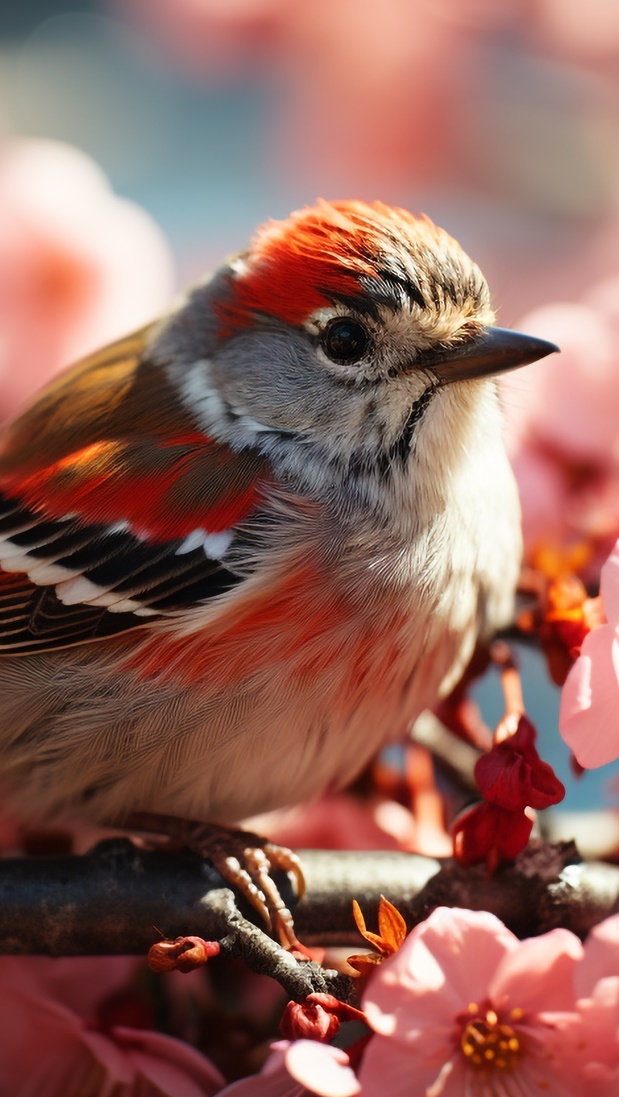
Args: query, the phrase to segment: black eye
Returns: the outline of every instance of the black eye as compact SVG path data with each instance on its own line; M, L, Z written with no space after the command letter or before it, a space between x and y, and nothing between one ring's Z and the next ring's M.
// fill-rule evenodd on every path
M349 363L360 359L367 349L369 342L369 335L363 326L356 320L345 318L335 318L328 323L321 335L321 342L325 353L332 361L342 363Z

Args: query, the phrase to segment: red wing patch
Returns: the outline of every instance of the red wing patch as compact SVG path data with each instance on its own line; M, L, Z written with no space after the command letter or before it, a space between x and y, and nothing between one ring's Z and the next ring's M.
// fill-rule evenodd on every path
M197 431L195 421L162 366L149 361L148 348L153 329L147 328L107 347L58 376L0 436L0 490L45 518L79 517L85 524L128 525L144 538L160 541L186 536L198 528L213 534L230 528L247 515L258 501L262 479L269 478L269 463L253 450L237 452Z
M224 444L215 443L202 436L165 441L149 438L96 442L20 480L15 475L1 479L4 492L47 518L61 518L65 515L77 515L86 523L115 526L124 523L142 537L155 541L183 538L199 527L212 534L229 529L248 515L258 502L269 466L263 458L251 452L236 453Z
M192 413L182 404L164 369L147 358L153 328L135 333L80 362L52 382L0 436L0 651L30 653L111 636L161 617L177 616L218 596L240 582L240 575L226 566L226 554L235 537L235 527L259 507L264 487L271 477L268 462L251 449L238 453L196 431Z

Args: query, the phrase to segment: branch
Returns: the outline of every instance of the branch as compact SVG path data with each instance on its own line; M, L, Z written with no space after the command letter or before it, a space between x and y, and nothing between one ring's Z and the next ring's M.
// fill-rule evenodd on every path
M211 867L192 854L142 850L126 839L109 839L84 856L0 859L0 953L61 955L144 954L159 936L197 935L206 939L223 941L226 951L241 953L256 967L255 940L265 937L251 924L256 915L240 901L237 911L227 885ZM307 884L307 896L297 904L286 876L276 878L286 902L294 908L296 931L306 945L343 945L358 949L361 943L351 913L352 899L357 898L368 921L375 917L381 893L403 912L410 927L420 921L438 904L494 911L518 936L530 936L561 925L583 936L600 920L619 910L619 867L602 863L582 863L573 843L533 844L514 862L489 879L483 867L463 868L451 860L439 861L418 855L398 852L301 851Z

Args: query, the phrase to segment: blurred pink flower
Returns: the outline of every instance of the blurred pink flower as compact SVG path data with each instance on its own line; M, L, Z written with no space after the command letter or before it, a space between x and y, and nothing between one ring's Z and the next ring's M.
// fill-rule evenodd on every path
M596 1097L615 1097L619 1090L619 914L603 921L591 931L585 943L583 959L576 968L575 983L579 1009L587 1025L588 1035L588 1061L585 1072L595 1090Z
M243 821L245 826L268 834L272 840L281 841L292 847L332 849L395 849L408 848L415 828L414 818L406 808L396 802L377 796L366 802L350 793L327 794L313 803L280 810Z
M562 736L574 754L580 765L587 768L603 765L619 757L619 541L602 568L600 592L608 623L592 630L585 637L578 657L569 673L562 690L559 718L559 728Z
M173 288L171 256L162 235L147 213L132 203L115 195L100 168L84 153L60 142L11 138L0 147L0 416L7 416L33 390L64 365L155 317L168 302Z
M275 811L246 821L247 828L269 834L272 839L295 848L350 849L368 850L379 849L398 849L422 853L428 856L450 856L452 847L450 837L445 828L443 799L436 786L430 753L418 744L409 743L402 756L393 761L387 752L378 759L371 774L373 792L362 796L352 791L328 793L312 803Z
M0 961L0 1097L28 1097L35 1093L51 1097L65 1097L70 1094L125 1097L210 1097L218 1092L224 1082L216 1069L201 1054L180 1041L145 1028L133 1028L119 1022L123 1013L122 1005L114 1007L113 1000L135 969L135 961L122 958L56 960L4 957Z
M283 1040L273 1045L273 1051L260 1074L246 1078L225 1088L218 1097L309 1097L316 1094L320 1097L351 1097L361 1091L361 1086L349 1064L348 1056L342 1050L308 1040L299 1040L292 1043Z
M310 191L316 186L348 189L353 181L370 197L374 191L387 191L453 173L456 157L460 172L470 174L472 157L463 148L461 136L471 114L471 97L478 95L480 30L503 23L502 13L487 0L441 0L441 4L404 0L358 2L354 0L307 0L303 3L278 0L114 0L124 18L128 10L139 22L141 30L165 46L166 59L177 58L201 80L246 79L255 69L267 70L286 91L277 98L281 107L273 122L273 147L262 150L264 156L296 173ZM469 88L473 96L462 96L462 86Z
M619 385L617 379L619 360L619 331L600 307L588 303L549 304L531 312L518 323L521 330L550 339L559 345L561 352L507 378L509 397L508 418L517 437L532 437L543 440L547 446L578 463L612 466L619 458Z
M525 542L530 552L543 543L558 546L589 538L594 546L604 545L606 552L619 531L619 320L607 282L595 286L581 303L549 305L529 313L516 325L522 330L550 339L558 344L562 352L505 379L502 388L508 446L520 488Z
M597 71L603 61L615 61L619 52L619 8L614 0L593 0L585 6L580 0L538 0L532 9L536 15L537 31L543 43L554 48L564 59L569 58L594 65Z

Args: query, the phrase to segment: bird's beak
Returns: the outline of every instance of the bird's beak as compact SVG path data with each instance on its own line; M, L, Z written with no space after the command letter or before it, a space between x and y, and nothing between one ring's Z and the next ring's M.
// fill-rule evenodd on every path
M529 364L560 350L557 346L545 340L498 327L486 327L472 341L447 351L444 358L439 358L431 363L429 367L441 384L495 375Z

